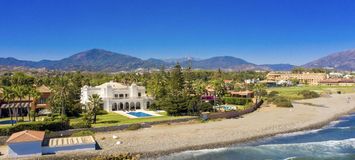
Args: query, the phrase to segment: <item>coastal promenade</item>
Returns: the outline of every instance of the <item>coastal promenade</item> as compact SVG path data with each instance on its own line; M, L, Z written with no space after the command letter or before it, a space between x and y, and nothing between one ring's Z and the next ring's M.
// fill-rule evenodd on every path
M355 94L345 94L337 95L335 94L328 97L323 97L315 99L301 100L294 102L294 108L282 108L269 106L265 106L254 112L237 119L227 119L219 121L215 121L204 123L186 124L164 125L159 125L135 131L125 131L117 132L97 133L95 136L99 144L103 148L103 152L127 152L142 153L143 155L153 156L186 150L197 149L221 147L226 146L259 138L266 137L278 134L310 129L319 128L342 115L343 115L355 110ZM112 139L112 135L117 135L122 144L115 146L116 141ZM351 97L349 104L348 97Z

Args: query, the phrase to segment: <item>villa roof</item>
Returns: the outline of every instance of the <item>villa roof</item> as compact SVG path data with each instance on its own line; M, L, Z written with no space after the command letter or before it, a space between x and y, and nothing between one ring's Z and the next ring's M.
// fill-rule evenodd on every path
M50 88L44 85L41 86L36 88L37 91L41 93L51 93L51 92Z
M102 84L96 87L100 87L100 88L102 87L107 88L105 87L111 86L113 88L127 88L128 86L121 84L123 83L119 83L111 81L109 82L107 82Z
M233 95L247 95L255 93L252 91L246 90L248 91L230 91L229 93Z
M320 83L355 83L355 81L351 79L328 79L320 81Z
M229 83L233 82L233 80L224 80L224 83Z
M24 131L13 133L6 142L9 143L13 143L28 142L39 141L43 141L45 133L44 131L25 130Z

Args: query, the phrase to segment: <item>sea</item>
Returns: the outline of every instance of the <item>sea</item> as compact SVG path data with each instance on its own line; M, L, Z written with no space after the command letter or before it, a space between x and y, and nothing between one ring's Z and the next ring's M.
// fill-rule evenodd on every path
M282 134L267 138L243 144L237 144L226 148L206 149L202 150L186 151L161 157L158 159L165 160L355 160L355 113L342 117L339 119L320 129L284 134Z

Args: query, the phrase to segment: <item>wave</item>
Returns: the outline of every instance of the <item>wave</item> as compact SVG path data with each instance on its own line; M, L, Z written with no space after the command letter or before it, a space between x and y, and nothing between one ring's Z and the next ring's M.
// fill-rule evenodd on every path
M226 148L212 149L208 149L193 151L188 151L174 154L167 157L162 157L162 159L168 159L173 160L178 159L187 160L194 159L192 160L219 159L236 159L240 160L249 159L285 159L289 160L293 159L297 159L300 157L324 157L322 158L337 156L342 156L346 155L350 153L355 153L355 137L350 139L340 140L335 140L316 142L297 143L283 144L268 144L256 146L241 146Z

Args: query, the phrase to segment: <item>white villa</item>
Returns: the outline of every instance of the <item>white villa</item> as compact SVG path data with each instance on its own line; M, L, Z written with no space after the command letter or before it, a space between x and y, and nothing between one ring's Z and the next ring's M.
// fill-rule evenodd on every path
M93 87L87 86L82 87L81 92L81 103L86 105L89 101L89 97L94 94L98 95L102 98L103 102L103 109L109 112L114 111L129 111L143 109L148 109L152 102L152 98L151 98L146 95L146 91L145 87L141 86L137 86L134 82L132 85L128 86L111 81L101 85Z

